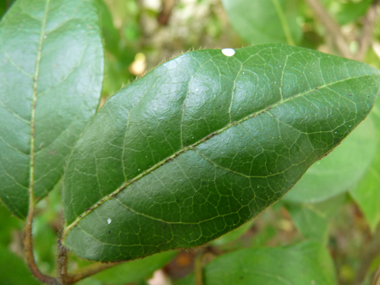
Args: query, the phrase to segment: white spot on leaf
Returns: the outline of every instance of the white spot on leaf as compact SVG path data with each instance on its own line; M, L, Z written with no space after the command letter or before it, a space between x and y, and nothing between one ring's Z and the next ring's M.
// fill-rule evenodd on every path
M112 221L112 219L110 218L107 219L107 224L110 224Z
M235 54L235 50L231 48L224 48L226 49L222 49L222 53L226 56L230 57L234 55Z

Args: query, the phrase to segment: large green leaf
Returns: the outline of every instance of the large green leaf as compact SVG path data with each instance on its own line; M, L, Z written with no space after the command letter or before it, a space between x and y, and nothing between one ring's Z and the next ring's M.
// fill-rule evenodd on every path
M272 248L254 248L244 249L230 253L225 254L216 258L204 268L204 285L232 284L237 285L244 285L248 284L253 285L269 285L290 284L295 285L316 284L333 285L337 284L335 273L334 266L328 251L322 244L316 242L308 241L293 246ZM194 284L194 275L192 275L176 283L176 285L181 285Z
M305 49L278 44L248 47L234 51L204 50L185 54L160 66L139 80L130 85L106 102L77 144L67 166L63 189L66 222L64 237L66 246L80 256L101 261L134 259L173 248L185 248L203 244L236 228L282 197L314 162L329 153L370 111L379 92L380 71L365 64Z
M374 160L367 170L363 178L353 190L350 193L353 198L358 204L363 212L367 220L372 231L376 230L376 227L380 220L380 152L380 144L378 143ZM370 115L376 127L374 132L377 137L378 141L380 142L380 101L379 99L376 103L372 113Z
M297 0L223 0L223 3L231 23L238 34L246 41L253 44L276 43L284 43L293 44L301 39L302 32L301 27L296 21Z
M291 191L287 193L284 199L288 201L303 203L314 203L326 200L349 190L356 186L368 169L376 155L378 143L374 123L370 115L369 118L364 122L344 141L336 149L332 154L313 165Z
M10 9L0 23L0 179L0 198L14 214L21 218L25 217L28 210L29 193L38 199L45 196L54 186L62 176L65 159L72 149L78 137L94 114L98 105L103 71L103 56L96 9L92 1L82 0L19 0Z

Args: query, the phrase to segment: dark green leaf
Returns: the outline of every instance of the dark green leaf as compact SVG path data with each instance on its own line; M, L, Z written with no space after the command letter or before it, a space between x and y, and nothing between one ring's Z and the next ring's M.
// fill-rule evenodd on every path
M375 133L377 137L378 143L375 158L373 162L369 167L366 172L362 180L358 183L357 187L353 189L350 193L353 198L358 204L363 212L369 224L372 231L374 231L376 227L380 220L380 152L380 99L376 103L374 108L370 115L376 127Z
M217 246L223 245L233 241L239 238L252 227L253 221L250 221L240 227L226 234L211 242L212 245Z
M174 248L186 248L206 243L240 226L279 199L297 182L310 165L331 151L370 111L379 92L380 72L369 65L305 49L278 44L238 49L233 56L227 56L220 50L204 50L185 54L160 66L139 80L129 85L105 103L95 119L78 142L67 166L63 189L66 225L64 233L65 244L79 256L102 261L134 259Z
M334 266L328 251L322 244L316 242L308 241L295 245L286 247L262 248L254 248L244 249L230 253L225 254L215 259L204 268L204 285L218 285L223 284L246 285L269 285L290 284L295 285L316 284L333 285L337 284L335 273ZM176 283L176 285L181 285L194 284L194 276L192 275Z
M337 147L332 154L313 165L310 168L292 190L288 192L284 199L288 201L303 203L313 203L323 201L354 188L366 172L376 154L377 148L377 139L373 119L369 118L358 127L342 144Z
M65 160L80 134L96 111L99 99L103 69L102 45L99 33L97 13L92 1L62 0L18 0L0 22L0 158L0 198L14 214L21 218L25 217L28 210L30 191L37 200L46 196L62 176Z
M6 248L0 245L0 284L9 285L15 285L22 284L35 285L41 284L35 280L28 268L22 259L17 256Z
M258 0L254 1L250 0L223 0L223 3L231 23L238 34L246 41L253 44L276 43L286 43L294 45L294 43L300 41L302 33L301 28L296 21L296 15L297 0Z

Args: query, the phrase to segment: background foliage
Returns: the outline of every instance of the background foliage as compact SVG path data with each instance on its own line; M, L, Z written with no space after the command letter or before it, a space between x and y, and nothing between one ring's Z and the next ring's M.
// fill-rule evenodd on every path
M268 255L268 263L278 262L281 267L281 258L298 260L312 270L322 264L330 264L332 258L334 265L320 272L321 284L368 284L380 261L380 246L373 241L380 240L380 108L379 101L368 119L330 155L313 166L296 186L285 198L265 211L255 220L199 249L181 253L169 252L149 257L145 259L121 265L85 280L80 284L124 284L129 283L144 284L154 271L161 268L165 278L179 284L190 284L194 277L191 273L198 264L204 264L205 280L210 280L208 284L220 284L215 274L215 268L228 268L241 259L252 264ZM350 56L380 68L380 23L378 17L371 23L373 34L365 34L368 23L368 12L377 1L365 0L324 0L320 2L339 28L339 35L333 34L326 26L323 18L309 4L316 1L281 0L261 1L239 0L180 0L176 1L140 0L97 0L102 24L105 52L105 77L102 93L104 102L119 89L158 65L188 50L202 48L236 48L253 44L279 42L310 48L337 55ZM53 273L55 269L56 237L61 225L62 212L59 184L48 197L40 202L37 209L39 213L33 226L37 261L44 272ZM0 220L2 224L0 231L0 281L12 278L27 278L24 280L14 280L12 284L34 284L20 258L23 258L22 239L22 223L0 205ZM70 270L89 264L71 254ZM0 15L4 14L14 1L4 0L0 2ZM370 38L370 46L360 55L360 47L364 37ZM233 278L246 285L251 275L245 273L243 280L238 273ZM348 45L343 49L335 42L341 35ZM313 260L304 260L307 254L319 256ZM293 278L288 273L276 272L284 278ZM236 272L250 271L241 265ZM255 11L256 15L246 15L247 11ZM7 270L11 266L18 272ZM274 275L273 271L264 274Z

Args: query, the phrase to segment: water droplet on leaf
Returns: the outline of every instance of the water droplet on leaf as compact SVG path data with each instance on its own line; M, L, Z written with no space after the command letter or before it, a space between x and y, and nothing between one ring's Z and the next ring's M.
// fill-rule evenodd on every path
M107 220L107 224L110 224L112 221L112 219L108 218Z
M230 57L234 55L235 54L235 50L231 48L224 48L226 49L222 49L222 53L226 56Z

